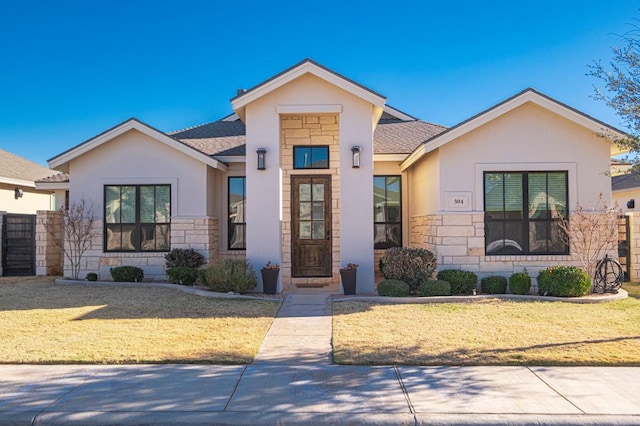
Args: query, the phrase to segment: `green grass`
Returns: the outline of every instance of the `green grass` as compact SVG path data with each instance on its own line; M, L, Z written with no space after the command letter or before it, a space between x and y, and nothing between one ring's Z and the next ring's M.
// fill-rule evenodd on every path
M342 364L470 365L640 365L640 284L624 284L630 297L624 300L597 304L573 304L564 302L514 301L491 299L466 303L398 305L357 302L336 302L333 306L334 317L333 322L334 362Z
M146 288L102 286L56 285L48 279L18 279L0 278L0 363L214 363L239 364L251 362L260 346L281 303L272 301L206 298L187 294L178 290Z

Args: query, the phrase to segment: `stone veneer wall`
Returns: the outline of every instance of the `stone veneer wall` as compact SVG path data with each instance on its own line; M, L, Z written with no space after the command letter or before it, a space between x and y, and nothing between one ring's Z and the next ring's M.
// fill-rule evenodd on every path
M62 232L63 228L63 212L59 211L37 211L36 224L36 275L62 275L64 267L64 253L60 244L63 238Z
M478 274L479 279L491 275L502 275L507 277L516 272L521 272L526 268L532 278L534 292L537 285L536 278L539 271L549 266L561 264L568 265L581 266L578 259L570 255L560 256L556 255L484 256L484 215L480 213L453 213L411 217L410 222L410 246L428 249L436 255L439 270L450 269L462 269L474 272Z
M281 141L282 199L282 222L281 226L282 252L281 276L284 290L300 287L311 286L330 286L339 291L340 279L339 273L340 263L340 188L339 115L280 115ZM291 176L296 174L303 175L331 175L332 201L332 277L322 278L292 278L292 273L291 184ZM293 147L302 145L324 145L329 146L329 169L321 169L293 170Z
M103 252L103 223L101 219L95 222L91 248L86 252L81 265L80 278L84 277L89 272L96 272L101 280L111 280L110 268L117 266L137 266L143 269L145 274L145 279L153 279L162 280L166 279L165 262L164 256L167 252L141 252L131 253L121 252L107 253ZM207 262L218 257L218 219L210 217L189 217L185 218L171 218L171 248L191 248L201 253ZM65 275L70 276L69 265L65 262Z
M630 244L629 248L630 252L628 263L629 263L629 272L631 281L634 282L640 281L640 213L628 213L625 215L629 216L629 226L630 234L628 237Z

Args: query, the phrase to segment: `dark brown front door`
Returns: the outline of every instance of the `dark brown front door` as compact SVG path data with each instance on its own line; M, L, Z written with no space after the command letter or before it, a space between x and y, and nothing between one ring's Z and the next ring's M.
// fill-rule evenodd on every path
M293 277L330 277L332 273L331 269L332 263L331 220L331 176L292 176L292 259L293 263L292 267Z

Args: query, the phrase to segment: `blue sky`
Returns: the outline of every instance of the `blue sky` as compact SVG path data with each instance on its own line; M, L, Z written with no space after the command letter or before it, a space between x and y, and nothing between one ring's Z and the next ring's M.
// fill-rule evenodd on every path
M638 1L618 0L608 2L587 0L485 1L335 1L311 2L282 0L275 2L249 1L88 1L0 0L0 147L40 163L132 116L161 130L170 131L216 120L232 112L229 100L238 89L250 87L308 57L386 96L390 105L426 121L451 126L530 86L612 125L623 127L619 119L602 103L591 98L596 80L585 75L594 59L609 60L612 46L621 44L619 37L640 17Z

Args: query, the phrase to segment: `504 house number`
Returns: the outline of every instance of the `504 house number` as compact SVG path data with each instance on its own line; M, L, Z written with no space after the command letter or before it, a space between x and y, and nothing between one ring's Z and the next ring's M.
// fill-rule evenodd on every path
M470 211L471 209L471 192L454 192L456 193L446 192L445 195L445 204L447 210Z

